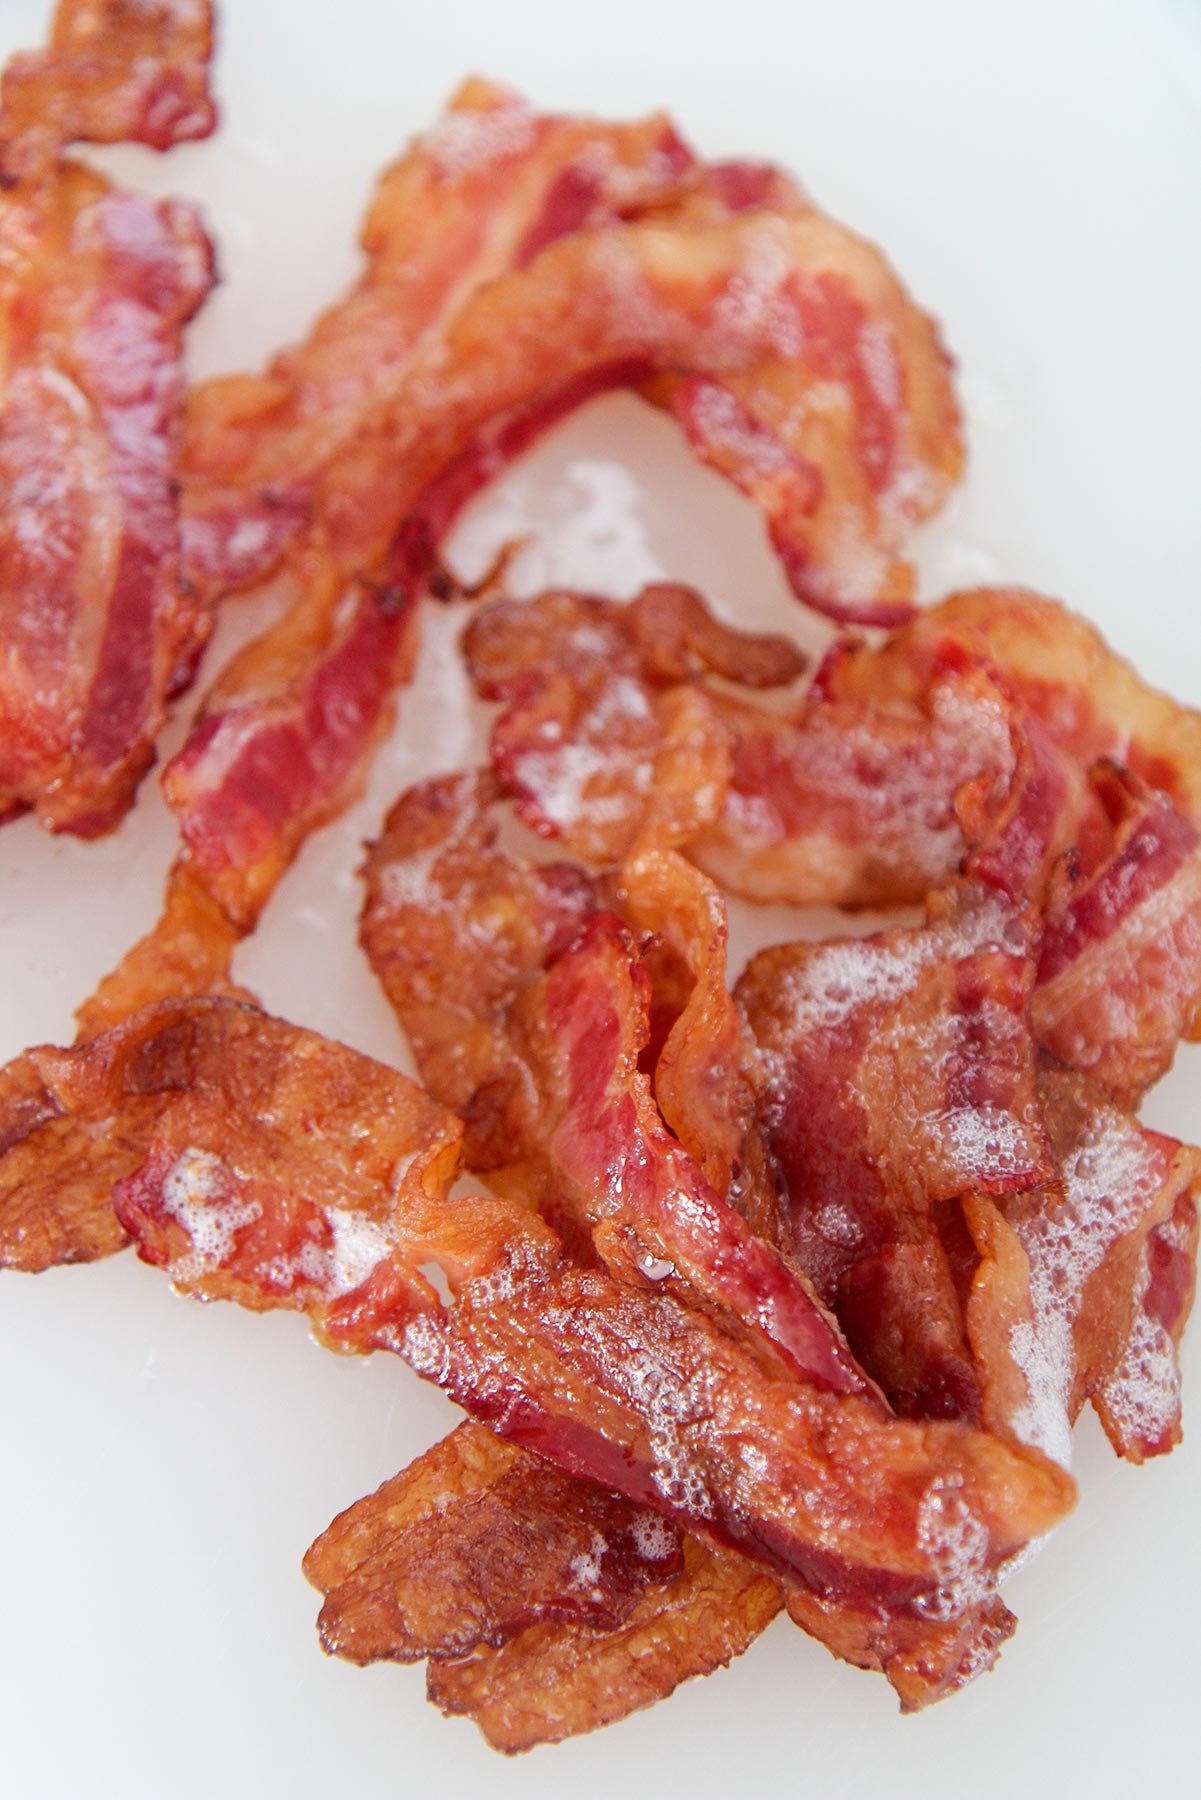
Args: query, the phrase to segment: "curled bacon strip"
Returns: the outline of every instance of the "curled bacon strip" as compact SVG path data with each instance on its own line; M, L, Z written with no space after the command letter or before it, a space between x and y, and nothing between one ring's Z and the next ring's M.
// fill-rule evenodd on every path
M313 513L324 472L348 453L382 398L402 392L423 351L436 363L442 332L473 295L507 270L518 269L563 234L608 223L677 197L692 175L693 156L662 115L625 125L537 114L518 94L478 78L465 84L440 119L380 176L360 237L368 265L349 294L320 317L304 342L277 355L263 375L225 377L201 384L190 396L185 462L189 574L210 591L259 579L276 563L287 542ZM374 562L419 495L410 490L389 510L372 555L349 560L351 574Z

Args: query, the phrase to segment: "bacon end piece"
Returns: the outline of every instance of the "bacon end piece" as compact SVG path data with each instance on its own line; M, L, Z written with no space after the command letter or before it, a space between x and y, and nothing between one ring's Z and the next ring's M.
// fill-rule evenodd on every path
M590 1483L574 1480L469 1422L374 1493L342 1514L305 1555L305 1575L326 1595L318 1623L324 1649L356 1663L456 1658L481 1645L498 1646L541 1623L580 1624L606 1632L629 1616L649 1584L661 1584L679 1575L682 1565L678 1536L664 1520Z
M538 1625L497 1650L479 1650L463 1660L430 1664L427 1682L429 1699L448 1715L471 1717L491 1747L512 1755L610 1724L669 1695L682 1681L707 1674L744 1652L780 1609L780 1590L772 1579L747 1561L688 1539L684 1546L685 1572L664 1588L651 1589L622 1623L603 1632L582 1626Z
M25 174L54 158L60 148L76 140L97 143L139 142L162 152L178 142L209 136L217 118L207 82L214 40L211 0L59 0L47 48L15 55L0 80L0 168L6 175Z

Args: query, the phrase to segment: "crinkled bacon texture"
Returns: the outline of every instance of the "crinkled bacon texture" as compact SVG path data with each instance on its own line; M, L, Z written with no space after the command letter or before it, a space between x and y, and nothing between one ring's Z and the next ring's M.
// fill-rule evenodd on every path
M348 298L325 314L305 343L277 358L265 375L210 383L193 397L189 435L190 569L197 580L235 586L268 568L303 515L320 519L350 573L373 566L402 525L439 537L462 500L566 409L610 385L640 385L678 417L696 451L758 501L798 594L827 613L885 623L909 610L913 575L898 555L908 528L939 505L961 467L957 409L938 335L873 248L824 216L772 172L702 167L662 117L626 126L540 116L509 91L477 80L383 178L362 235L370 267Z
M445 1552L471 1561L516 1512L536 1516L551 1492L569 1515L530 1590L528 1615L485 1582L469 1619L409 1589L406 1569L439 1539L432 1526L404 1539L406 1476L384 1553L400 1571L380 1611L355 1588L340 1592L362 1559L352 1556L327 1619L364 1655L517 1645L494 1675L479 1670L478 1708L503 1704L505 1669L526 1655L559 1667L583 1719L622 1641L548 1645L525 1636L577 1611L572 1627L638 1635L658 1650L629 1704L670 1682L670 1645L695 1613L714 1627L684 1670L722 1661L774 1610L773 1586L781 1582L800 1608L828 1612L859 1645L933 1640L988 1609L997 1568L1070 1505L1072 1485L1051 1463L960 1422L917 1426L893 1418L865 1383L834 1367L803 1373L770 1337L718 1303L694 1307L682 1287L572 1261L552 1230L522 1203L449 1197L461 1126L400 1075L232 1000L162 1002L75 1051L34 1053L47 1104L84 1134L126 1134L130 1167L92 1172L97 1189L116 1175L115 1214L142 1254L191 1292L306 1310L327 1340L347 1348L395 1350L514 1446L621 1497L606 1501L514 1462L502 1492ZM687 1552L684 1562L627 1502L759 1565L769 1581ZM451 1300L430 1279L430 1263L440 1265ZM715 1630L724 1595L730 1606L723 1635Z
M0 330L7 346L0 395L0 629L6 650L0 674L0 819L33 807L47 826L88 836L110 829L126 811L148 766L169 697L188 680L207 627L180 572L177 466L183 395L182 334L213 279L211 248L194 208L125 193L56 154L69 138L196 135L212 122L203 107L205 58L185 46L186 77L175 64L176 29L205 40L208 7L192 4L139 7L66 6L60 10L52 51L16 62L4 80L0 143L6 173L0 198ZM179 90L181 108L173 113L165 97Z

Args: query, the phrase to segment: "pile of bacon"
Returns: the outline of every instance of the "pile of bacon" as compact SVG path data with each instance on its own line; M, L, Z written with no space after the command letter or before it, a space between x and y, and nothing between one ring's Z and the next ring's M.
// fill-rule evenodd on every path
M225 597L280 577L290 599L277 624L219 674L162 781L182 834L161 921L81 1009L75 1047L33 1049L0 1072L0 1265L33 1270L135 1247L187 1293L302 1310L335 1348L394 1351L470 1415L448 1439L338 1518L307 1554L325 1647L353 1661L428 1659L430 1697L512 1751L614 1720L743 1651L781 1608L838 1656L883 1673L913 1709L988 1669L1015 1625L999 1583L1071 1507L1070 1426L1091 1400L1117 1453L1137 1462L1179 1439L1178 1343L1193 1293L1201 1154L1140 1125L1133 1108L1201 1021L1201 718L1148 689L1081 619L1024 591L975 591L917 613L904 534L940 504L961 468L956 401L935 331L873 248L824 216L774 169L700 163L662 117L626 126L540 116L509 92L475 80L378 185L358 285L264 373L183 388L180 334L212 278L206 234L192 209L124 194L63 155L72 140L170 143L211 130L206 0L61 0L49 48L9 65L1 110L0 807L88 836L122 817ZM873 636L838 635L803 692L798 648L721 624L693 591L663 584L624 604L558 591L521 604L493 587L473 610L463 649L481 699L496 703L488 767L429 780L400 796L368 858L361 942L405 1029L424 1085L264 1012L231 981L232 954L308 834L349 804L410 670L423 607L457 590L438 552L463 502L570 407L619 384L676 415L695 450L755 500L800 600ZM920 923L762 951L728 991L724 892L801 906L921 908Z

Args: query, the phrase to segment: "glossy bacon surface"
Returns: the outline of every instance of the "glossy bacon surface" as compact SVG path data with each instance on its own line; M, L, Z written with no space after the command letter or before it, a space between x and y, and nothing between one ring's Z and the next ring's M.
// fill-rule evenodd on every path
M7 174L25 173L54 158L61 146L83 140L95 143L139 142L161 151L183 140L207 137L217 121L207 82L214 39L211 0L58 0L47 48L15 55L0 78L0 165Z
M49 827L89 835L110 829L122 815L150 761L168 697L192 663L200 625L179 573L175 461L182 390L182 330L212 283L210 245L192 208L120 193L81 169L65 164L0 196L0 330L7 348L0 398L0 476L6 495L0 522L0 618L6 653L0 677L0 815L33 806Z

